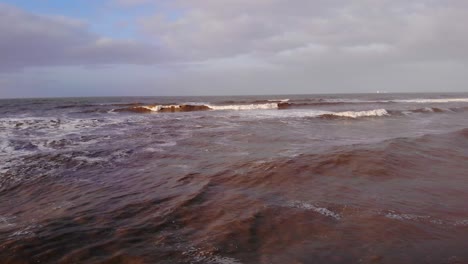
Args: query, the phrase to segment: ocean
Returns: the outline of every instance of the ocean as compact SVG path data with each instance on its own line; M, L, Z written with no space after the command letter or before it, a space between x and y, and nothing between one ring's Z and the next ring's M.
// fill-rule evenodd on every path
M447 94L364 94L198 97L120 97L33 99L0 99L0 263L212 263L229 264L254 263L468 263L468 93Z

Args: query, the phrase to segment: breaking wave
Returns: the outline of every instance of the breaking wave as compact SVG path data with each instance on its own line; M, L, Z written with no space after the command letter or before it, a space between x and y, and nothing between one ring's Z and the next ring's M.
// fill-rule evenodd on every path
M342 105L346 105L351 104L351 105L374 104L383 104L406 103L415 103L419 104L438 103L453 103L468 102L468 98L448 98L444 99L405 99L383 100L370 100L348 99L324 99L312 100L314 99L306 100L308 99L300 100L295 100L295 102L285 101L278 102L280 108L283 109L299 107L303 108L304 107L323 106Z
M428 98L412 99L390 99L382 100L378 99L374 100L323 98L304 98L292 99L287 98L283 99L269 99L247 100L211 101L197 102L187 101L183 102L157 103L144 104L139 102L135 103L109 104L104 106L114 106L114 109L106 108L104 112L110 112L110 113L121 112L147 113L166 112L181 112L204 111L210 110L213 111L224 111L228 110L235 111L261 110L278 109L282 110L287 109L297 109L318 108L334 106L338 106L353 105L357 106L362 105L382 105L381 107L375 106L376 110L355 112L347 111L336 113L329 113L335 116L352 118L368 116L383 116L391 114L391 110L388 109L387 105L394 105L398 103L428 104L432 103L436 104L449 103L463 103L468 102L468 98L438 98L432 99ZM410 112L446 112L449 108L446 109L438 107L429 106L418 110L407 110ZM98 109L86 109L86 112L103 112L99 107ZM68 109L69 105L60 106ZM88 107L93 105L83 105Z
M210 110L211 108L205 105L148 105L146 106L136 106L117 109L113 109L113 112L134 112L141 113L162 112L182 112L199 111Z
M117 109L113 109L113 112L135 112L140 113L163 112L188 112L195 111L218 110L250 110L273 109L278 109L278 103L265 103L263 104L249 104L227 105L192 105L188 104L176 105L158 105L136 106Z
M370 117L374 117L389 116L388 110L384 109L374 109L376 110L360 111L350 111L331 113L323 114L318 117L325 118L334 118L338 117L347 118L351 118Z
M411 110L411 112L416 113L439 113L447 111L450 111L448 110L449 109L445 110L441 108L430 107L427 107L418 109L414 110Z
M464 107L458 108L451 108L443 109L445 108L428 107L424 107L426 108L421 108L409 110L396 110L378 109L362 111L356 111L332 112L319 115L320 118L327 118L331 119L336 118L351 118L356 119L354 118L369 117L383 117L395 115L397 116L402 115L408 115L422 113L420 114L429 113L447 113L462 112L468 110L468 108Z
M340 111L330 111L314 109L301 109L300 111L292 110L289 112L283 112L276 114L274 112L268 113L268 116L279 117L301 117L327 119L350 119L373 118L377 118L395 116L409 116L417 114L427 114L456 113L468 111L468 107L443 108L435 107L423 107L425 108L407 109L399 109L399 110L379 108L380 109ZM225 105L212 105L208 104L192 105L158 105L136 106L119 109L115 109L111 112L155 113L167 113L182 112L205 111L243 111L266 110L278 110L282 111L283 105L289 103L265 103L267 104Z
M208 105L209 108L213 110L252 110L271 109L277 109L278 107L278 103L265 103L263 104L253 104L241 105L243 104L235 105Z

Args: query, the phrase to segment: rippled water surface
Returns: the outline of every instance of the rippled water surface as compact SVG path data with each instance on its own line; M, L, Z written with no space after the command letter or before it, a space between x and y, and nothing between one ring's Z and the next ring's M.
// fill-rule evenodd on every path
M350 263L468 263L468 94L363 94L359 95L299 95L232 97L182 97L25 99L0 100L0 263Z

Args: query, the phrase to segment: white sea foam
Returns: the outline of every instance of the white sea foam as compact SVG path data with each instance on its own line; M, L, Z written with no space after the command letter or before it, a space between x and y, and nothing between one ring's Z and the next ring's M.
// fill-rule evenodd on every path
M376 110L360 111L352 111L338 112L334 112L328 113L331 115L342 117L355 118L363 117L382 116L387 116L390 114L384 109L374 109Z
M434 112L434 109L430 107L426 107L422 109L422 111L429 112Z
M271 118L275 119L279 118L285 120L289 120L289 118L300 118L315 117L326 114L332 113L333 112L317 110L309 109L291 109L275 111L269 111L269 109L265 110L251 111L243 111L241 117L245 117L259 119L267 119Z
M93 119L83 119L63 118L55 119L45 117L41 118L0 118L0 128L7 129L24 130L29 129L44 130L48 130L52 132L62 131L69 132L75 132L84 128L90 128L97 127L111 123L112 119L101 120Z
M411 214L399 214L394 212L390 212L386 214L385 213L385 217L392 219L399 220L415 220L428 219L431 217L427 216L423 216Z
M455 222L454 225L457 226L464 226L462 227L468 226L468 220L466 219L464 220L460 220Z
M210 106L204 103L196 103L188 102L188 103L172 105L156 105L152 106L150 105L144 106L140 106L153 112L157 112L161 111L165 109L178 109L183 107L184 106L201 106L205 105L210 107L211 108Z
M424 215L419 215L402 213L398 213L393 211L390 211L384 214L385 217L391 219L402 221L415 221L429 223L437 225L447 225L458 226L457 223L459 222L453 222L445 220L434 218L430 216Z
M38 225L34 224L32 225L26 226L25 228L18 230L10 234L10 237L19 237L17 236L26 237L30 237L35 235L34 230L41 227L41 225Z
M15 218L13 217L4 217L0 216L0 230L5 229L9 229L16 226L16 225L12 220Z
M27 229L23 229L25 230L20 230L15 232L10 235L10 237L21 236L28 236L33 234L33 232Z
M238 260L233 258L221 256L213 253L214 252L204 250L202 249L191 246L181 254L192 258L192 262L190 263L200 263L221 264L240 264L242 263Z
M311 210L322 215L333 218L339 220L341 219L341 216L339 214L332 211L326 208L322 207L318 207L309 203L304 202L300 201L293 201L287 204L290 207L308 210Z
M342 99L324 99L323 102L336 103L387 103L392 101L386 100L370 100L352 99L348 99L344 98Z
M157 112L164 108L168 108L173 107L179 108L181 106L177 105L170 105L164 106L160 105L156 105L154 106L142 106L142 108L144 108L154 112Z
M273 102L279 102L283 103L288 102L291 100L287 98L285 99L271 99L266 101Z
M107 162L108 160L108 158L98 157L94 157L80 156L76 156L72 158L75 160L82 161L90 164L94 164L98 163Z
M414 221L433 224L436 225L451 226L460 227L464 227L468 226L468 220L465 219L461 220L456 220L456 221L444 219L435 218L431 216L423 215L408 214L404 213L399 213L392 211L388 211L390 212L384 212L383 215L387 218L402 221Z
M0 154L4 153L7 154L11 153L14 150L13 147L11 147L8 140L6 139L0 139Z
M267 103L265 104L258 104L238 105L206 105L210 108L214 110L254 110L277 109L279 104L275 103Z
M177 142L175 141L167 141L169 142L164 142L156 144L156 146L161 147L167 147L176 146L177 144Z
M162 152L165 150L161 148L146 147L148 148L144 148L143 151L148 152Z
M238 260L233 258L227 257L217 256L213 256L209 261L210 263L217 264L240 264L242 263Z

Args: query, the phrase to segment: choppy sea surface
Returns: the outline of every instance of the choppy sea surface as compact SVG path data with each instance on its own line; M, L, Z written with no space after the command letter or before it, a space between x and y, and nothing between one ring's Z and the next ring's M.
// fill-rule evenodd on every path
M281 96L197 97L132 97L33 99L0 99L0 263L212 263L229 264L252 263L468 263L468 93L448 94L285 95Z

